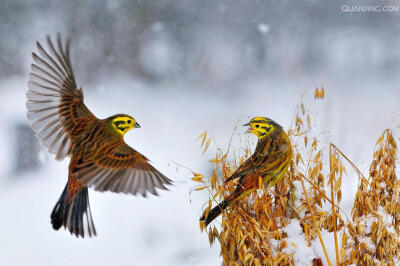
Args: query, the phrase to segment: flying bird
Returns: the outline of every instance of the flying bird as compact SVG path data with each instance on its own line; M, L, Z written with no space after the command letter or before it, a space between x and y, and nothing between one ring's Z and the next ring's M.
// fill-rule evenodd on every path
M227 197L215 207L208 212L208 216L204 214L200 219L200 222L204 222L206 226L212 222L216 218L233 202L239 198L252 192L259 188L259 177L262 177L264 185L268 190L281 180L288 168L292 159L292 147L288 135L280 125L271 119L264 117L255 117L248 123L243 126L249 126L247 132L254 134L259 138L254 152L229 178L225 180L225 183L238 179L238 183L233 193Z
M26 94L27 98L27 114L31 127L43 146L47 147L50 153L54 154L57 161L70 156L68 181L62 193L51 214L51 223L55 230L65 227L69 232L77 237L96 236L96 230L93 222L89 204L88 187L92 188L97 191L108 191L135 195L139 193L145 197L147 192L157 195L156 188L166 190L166 185L170 185L172 181L151 165L146 157L125 143L124 136L130 129L140 128L139 124L132 116L125 114L116 114L104 119L99 119L85 106L82 88L77 86L72 68L70 56L70 38L63 42L61 34L57 34L57 39L55 43L47 36L47 50L37 41L37 47L39 54L32 53L34 63L31 65L30 80L28 84L29 89Z

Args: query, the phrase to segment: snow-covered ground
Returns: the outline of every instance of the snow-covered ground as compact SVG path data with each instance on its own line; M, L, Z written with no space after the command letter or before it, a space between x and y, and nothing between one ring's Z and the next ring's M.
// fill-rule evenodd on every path
M218 243L209 248L207 235L200 232L198 221L204 203L208 196L205 191L188 193L193 185L189 171L176 165L180 164L201 173L208 174L211 167L207 161L213 154L213 145L204 156L195 138L206 129L213 134L218 145L224 149L238 119L245 123L250 117L262 115L268 116L281 123L285 128L289 127L296 105L304 91L308 91L305 97L306 107L310 107L316 118L316 132L323 129L322 139L332 141L366 172L376 140L385 128L396 126L394 120L399 118L399 81L393 80L383 82L378 76L367 79L340 80L331 76L312 78L305 77L285 79L281 77L259 78L249 81L238 82L234 88L218 87L204 89L205 85L186 82L178 84L161 84L155 85L139 83L133 78L117 74L92 84L79 84L84 88L86 104L98 118L124 112L136 118L143 128L128 133L125 138L127 143L151 159L154 165L176 182L169 192L160 192L161 196L146 198L90 191L90 202L98 237L91 239L77 239L64 231L54 232L50 223L50 213L62 191L66 182L68 160L57 162L45 151L41 157L43 165L39 170L23 173L17 179L12 168L14 137L12 133L14 122L27 122L25 115L25 105L26 77L15 77L0 81L0 119L2 126L0 130L0 160L2 166L0 170L0 265L221 265ZM343 177L343 208L350 212L358 178L348 168L349 176ZM314 102L313 93L316 83L325 85L327 100ZM239 128L238 134L245 131Z

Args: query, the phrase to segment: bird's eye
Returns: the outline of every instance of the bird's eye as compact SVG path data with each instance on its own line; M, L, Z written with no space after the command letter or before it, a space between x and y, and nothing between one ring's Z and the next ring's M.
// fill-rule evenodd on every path
M259 125L258 124L254 127L259 128Z
M130 124L131 124L131 120L128 120L127 123Z

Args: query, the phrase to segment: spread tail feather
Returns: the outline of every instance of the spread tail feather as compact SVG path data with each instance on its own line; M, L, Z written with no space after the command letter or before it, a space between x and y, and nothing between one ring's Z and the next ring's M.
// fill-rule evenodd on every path
M96 236L96 231L93 222L90 208L88 195L88 191L87 187L84 188L75 195L73 199L67 200L67 195L68 183L64 190L52 212L51 217L51 222L55 230L59 230L62 226L69 230L69 232L77 237L81 236L82 238L86 235L90 237L92 236Z

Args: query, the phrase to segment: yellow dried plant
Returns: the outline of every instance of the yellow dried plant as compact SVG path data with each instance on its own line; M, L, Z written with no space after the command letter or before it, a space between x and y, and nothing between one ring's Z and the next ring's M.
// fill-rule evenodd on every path
M397 155L396 143L390 131L386 130L378 140L370 170L369 178L365 178L354 163L336 146L331 143L328 148L324 147L318 139L319 134L314 134L311 125L311 114L301 101L297 106L292 125L288 132L293 148L293 160L289 169L281 181L268 191L261 189L239 199L223 212L221 222L216 221L207 228L201 222L199 227L207 232L210 244L217 240L221 248L220 254L223 260L223 265L317 265L321 262L325 265L361 265L365 264L376 265L380 264L393 265L399 258L400 243L399 238L400 211L399 184L395 170ZM217 147L215 157L209 161L213 166L212 175L208 178L195 172L192 180L200 184L195 190L208 189L210 196L202 214L207 214L213 206L232 193L235 187L235 182L223 183L251 153L249 142L245 143L232 157L231 144L226 152ZM340 209L342 179L346 173L345 164L350 165L359 180L359 187L356 194L351 219ZM208 149L212 141L205 132L199 136L204 151ZM323 89L317 93L319 97L322 90L322 98L325 93Z

